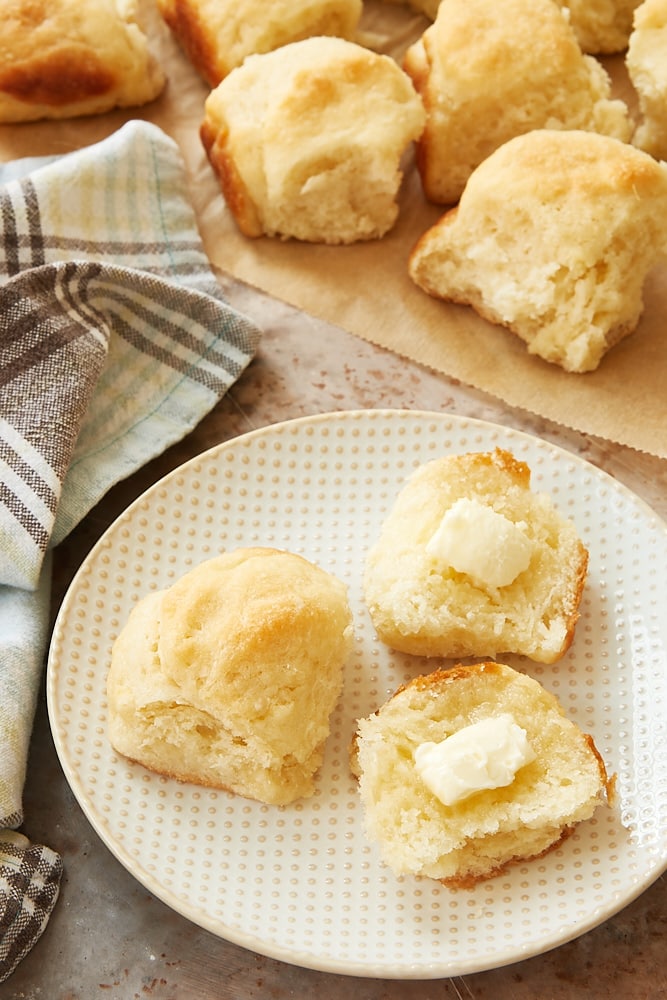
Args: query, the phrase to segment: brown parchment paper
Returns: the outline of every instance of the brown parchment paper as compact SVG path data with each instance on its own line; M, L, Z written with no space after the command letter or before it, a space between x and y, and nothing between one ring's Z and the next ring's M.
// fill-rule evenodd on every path
M667 263L657 266L646 281L644 314L637 330L606 354L597 372L573 375L528 354L521 339L482 320L469 308L449 305L429 297L414 285L407 274L407 259L416 240L440 216L442 209L425 202L411 156L407 155L399 221L383 240L343 247L329 247L268 239L248 240L237 231L204 153L198 133L208 89L187 61L156 12L153 0L143 0L141 11L152 44L167 73L169 82L163 95L150 106L84 119L0 127L0 159L61 153L99 141L130 118L142 118L158 124L180 144L191 176L191 192L206 248L213 265L237 279L398 354L489 393L511 405L576 429L667 459ZM406 47L429 23L404 5L367 0L358 41L400 58ZM617 95L625 98L636 115L636 102L619 56L605 61Z

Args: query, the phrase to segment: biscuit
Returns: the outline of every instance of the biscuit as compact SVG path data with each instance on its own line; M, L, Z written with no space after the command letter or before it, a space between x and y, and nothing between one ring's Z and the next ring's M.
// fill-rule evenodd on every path
M643 310L643 288L649 270L664 257L667 246L667 167L626 142L584 131L537 130L507 142L478 167L468 181L461 201L422 236L409 257L409 273L417 285L434 297L472 306L482 317L517 334L527 345L528 352L573 373L594 371L610 348L636 329Z
M598 55L609 55L622 52L626 49L633 22L633 13L641 0L555 0L566 12L581 47L585 52Z
M379 238L393 226L398 214L398 195L402 178L401 159L410 142L420 134L425 119L422 104L411 83L393 59L343 39L318 37L287 45L269 54L250 56L212 91L206 102L200 137L219 180L228 206L244 236L268 235L329 244L342 244Z
M559 846L578 824L591 818L598 807L610 798L612 785L593 739L566 717L558 700L537 681L498 662L482 662L419 676L401 688L371 716L360 720L351 747L351 769L358 779L366 834L379 848L382 859L397 876L411 875L436 879L452 889L469 888L504 871L509 865L539 857ZM484 777L471 792L462 780L455 792L464 798L442 797L439 787L418 766L420 747L430 752L458 733L459 741L469 725L471 760L463 752L454 770L465 779ZM498 748L477 743L471 734L490 720L508 720L522 732L528 752L513 763L498 785ZM443 776L436 767L434 777L438 782Z
M109 737L115 751L154 771L183 781L220 788L271 804L285 804L312 793L330 728L330 718L342 690L344 664L352 643L352 619L344 583L296 554L255 546L223 554L198 565L165 590L151 593L138 602L114 644L107 684Z
M363 582L366 606L380 639L396 650L420 656L456 658L493 656L508 652L524 655L538 662L551 663L562 657L572 643L587 571L588 554L572 522L561 515L547 495L530 489L530 467L503 449L487 452L445 455L419 466L407 479L383 523L378 538L367 554ZM443 536L443 525L451 532L448 548Z
M2 60L0 66L0 122L13 123L101 114L114 108L143 105L155 99L165 87L165 76L149 49L146 36L137 22L137 13L135 0L97 0L93 3L78 0L0 0L0 18L2 22Z
M646 0L636 10L633 30L631 34L625 60L629 77L637 93L641 120L633 137L633 144L657 158L667 161L667 0Z
M353 38L361 15L363 0L271 0L271 4L260 0L157 0L159 11L194 66L213 88L249 55L268 52L292 42L312 36L325 35Z
M610 98L611 81L599 61L582 53L571 26L552 0L506 0L501 5L491 0L443 0L434 24L406 51L403 65L422 97L427 114L426 126L417 144L417 164L427 199L440 204L455 204L473 170L498 147L511 138L537 128L585 129L628 141L633 128L625 103Z

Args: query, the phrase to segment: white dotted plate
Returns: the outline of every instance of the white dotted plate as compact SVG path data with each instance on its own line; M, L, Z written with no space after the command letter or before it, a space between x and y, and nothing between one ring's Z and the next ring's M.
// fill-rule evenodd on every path
M537 954L591 929L638 895L667 868L667 527L641 500L595 467L539 439L500 426L434 413L377 410L338 413L294 420L250 433L207 451L157 483L113 524L83 563L59 611L48 664L48 707L58 754L73 791L95 830L123 865L150 891L195 923L231 941L268 956L323 971L389 978L434 978L485 970ZM450 891L434 881L394 877L364 837L356 788L348 770L347 751L357 718L378 708L399 684L436 664L393 653L378 642L363 603L360 583L365 552L408 473L421 463L445 453L486 450L505 447L531 466L533 489L548 492L563 514L573 519L590 553L590 573L574 644L559 665L543 666L507 656L506 661L532 674L559 697L568 715L593 735L610 773L617 772L618 803L602 809L558 850L467 891ZM136 601L148 591L168 585L193 565L226 549L264 543L300 553L347 582L354 610L357 640L314 797L287 807L270 807L229 794L164 779L115 755L107 742L105 684L111 645Z

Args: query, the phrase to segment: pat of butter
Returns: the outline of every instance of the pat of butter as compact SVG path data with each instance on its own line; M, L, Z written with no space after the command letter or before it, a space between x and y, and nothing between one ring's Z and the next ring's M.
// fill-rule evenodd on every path
M438 528L426 545L427 552L439 561L472 578L483 586L501 587L511 584L529 565L533 548L533 544L521 527L490 507L474 499L460 498L446 511Z
M430 791L448 807L482 790L504 787L512 783L518 770L535 759L536 755L528 740L526 731L515 722L511 714L505 713L498 716L485 719L465 727L439 743L427 742L418 746L414 754L416 770Z

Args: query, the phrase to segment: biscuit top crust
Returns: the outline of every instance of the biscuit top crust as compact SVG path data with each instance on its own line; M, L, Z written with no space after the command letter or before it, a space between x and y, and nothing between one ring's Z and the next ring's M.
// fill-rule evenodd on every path
M154 99L164 87L165 76L148 50L147 39L136 20L137 10L135 0L97 0L93 3L84 3L79 0L0 0L0 121L20 121L43 117L65 117L63 113L71 109L74 114L103 112L114 106L138 105Z

